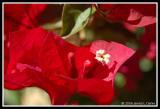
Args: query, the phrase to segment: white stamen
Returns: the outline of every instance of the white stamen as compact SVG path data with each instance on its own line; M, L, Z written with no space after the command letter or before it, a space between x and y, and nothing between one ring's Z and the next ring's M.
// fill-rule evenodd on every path
M96 51L96 55L95 59L99 61L103 64L106 63L104 64L108 64L110 61L109 57L110 58L111 57L110 54L106 53L105 50L100 50L102 49Z

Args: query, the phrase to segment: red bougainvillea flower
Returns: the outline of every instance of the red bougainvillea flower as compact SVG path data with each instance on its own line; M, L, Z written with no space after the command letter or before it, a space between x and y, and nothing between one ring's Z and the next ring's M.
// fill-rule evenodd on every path
M98 5L100 10L104 12L103 13L105 16L106 20L110 21L111 22L122 22L123 24L128 30L133 31L138 27L142 27L152 24L156 22L156 17L155 19L156 13L156 4L100 4Z
M4 48L5 48L4 52L5 58L4 62L5 70L4 68L5 72L8 65L9 59L9 47L10 41L9 43L8 38L9 32L16 31L24 29L31 28L38 26L39 24L38 20L41 15L46 8L47 5L45 4L4 4Z
M156 4L98 4L99 12L101 12L104 16L105 14L105 19L111 22L119 22L123 24L126 28L132 32L135 32L138 27L144 27L145 31L145 33L144 34L140 36L139 41L140 46L141 46L133 56L128 60L123 65L119 70L121 72L126 76L126 81L127 79L126 86L127 90L132 91L136 91L138 87L138 82L143 79L143 73L139 65L140 61L144 58L150 59L150 60L154 61L156 56Z
M38 26L39 20L38 20L41 15L47 6L47 4L4 4L4 19L5 23L4 21L5 34L11 31L13 31L26 28L32 28Z
M113 83L115 75L119 67L130 57L134 54L134 50L131 49L121 44L114 42L108 42L101 40L96 41L87 46L79 47L72 45L60 38L61 37L52 32L48 32L40 28L34 28L36 29L19 31L11 33L9 38L10 44L10 59L9 64L7 70L4 75L5 88L14 90L19 89L26 87L32 86L36 86L41 88L48 92L52 101L52 104L66 104L72 96L76 93L90 98L98 104L107 104L111 103L113 98L114 92L114 88Z

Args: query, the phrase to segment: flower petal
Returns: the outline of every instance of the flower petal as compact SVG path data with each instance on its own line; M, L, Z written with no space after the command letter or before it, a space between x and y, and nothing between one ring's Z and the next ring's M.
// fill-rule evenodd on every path
M81 94L89 97L98 104L102 105L106 105L111 103L113 99L114 90L113 89L112 82L110 82L112 81L108 82L98 79L79 79L78 82L78 92Z
M88 71L89 73L92 68L93 70L93 66L94 67L96 63L95 64L96 60L93 58L95 57L94 54L89 51L89 47L81 47L77 49L75 53L75 63L78 74L79 79L80 78L85 77L85 75L87 75Z
M6 26L8 27L8 26L12 29L5 29L5 31L7 31L17 28L17 30L20 29L32 28L38 26L38 20L37 20L42 13L45 9L47 5L48 4L4 4L5 20L4 18L5 22L11 22L9 23L7 23L7 26L6 23L5 24L5 28Z
M109 13L106 14L106 20L113 22L120 22L124 23L124 25L128 30L133 31L137 28L135 27L143 27L148 25L153 24L156 22L156 17L155 19L156 13L156 4L114 4L113 7L115 8L110 8L110 5L105 4L101 4L101 5L100 9L103 10L108 9Z
M32 72L34 74L35 71L31 69L27 69L29 68L25 66L21 66L22 67L26 69L20 70L20 66L18 69L17 65L20 63L20 64L24 64L30 66L38 66L36 58L33 56L35 56L35 52L33 48L35 43L35 39L39 36L41 35L45 35L44 34L42 30L39 33L41 34L37 34L38 36L34 35L34 34L38 33L38 31L30 32L27 30L24 31L20 31L13 33L10 34L9 40L10 44L10 48L9 52L10 54L10 58L7 71L4 76L5 76L5 80L14 85L15 84L21 84L17 86L23 86L22 88L28 85L23 85L24 83L25 82L34 78L34 76L29 74L29 72ZM28 84L29 87L32 84ZM7 86L6 86L6 87L10 88ZM11 87L10 87L11 89L13 88ZM21 87L17 87L19 88ZM28 70L30 71L27 71Z
M16 32L10 33L9 42L10 40L10 59L7 71L5 74L5 88L11 89L16 90L14 89L19 89L30 86L36 86L41 88L47 91L52 99L52 103L55 104L65 104L70 97L74 92L76 88L75 84L76 84L69 76L70 74L72 65L69 61L68 54L75 51L73 50L77 48L76 47L66 42L57 35L54 33L45 31L44 29L40 28L34 28L36 29L18 31Z
M63 105L67 104L67 103L69 100L72 95L73 97L74 92L75 93L77 85L77 82L76 81L65 76L59 75L51 75L55 77L52 77L49 81L48 79L44 81L46 82L42 84L44 85L40 87L47 91L51 99L53 105Z
M35 24L35 26L37 26L39 22L38 23L40 15L43 14L43 13L47 6L47 4L30 4L28 8L27 13L28 17L29 17L33 24ZM38 19L38 20L37 21L37 19Z
M90 51L89 46L85 46L87 47L81 47L76 50L75 55L75 60L76 68L78 72L78 77L81 78L97 78L102 79L106 77L106 75L107 77L110 71L107 66L102 65L102 63L100 63L95 59L95 55L91 52Z

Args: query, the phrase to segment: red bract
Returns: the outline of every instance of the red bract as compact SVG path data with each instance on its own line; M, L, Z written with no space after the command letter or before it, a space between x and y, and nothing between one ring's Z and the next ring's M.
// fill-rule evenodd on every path
M143 73L140 68L139 64L142 58L148 58L153 61L155 61L154 60L156 56L156 4L100 4L99 7L100 10L104 12L106 12L105 16L105 19L111 22L119 22L123 24L126 28L132 32L136 32L135 30L139 27L143 27L145 28L145 32L141 37L140 35L139 43L141 47L137 50L136 54L132 57L121 67L119 71L123 73L127 78L126 88L130 91L136 91L138 87L138 81L143 79Z
M47 91L52 101L52 104L66 104L72 96L76 93L89 97L93 100L98 104L107 104L111 103L114 94L113 83L115 74L118 69L129 57L133 55L134 51L127 47L115 42L108 42L100 40L96 41L91 44L87 46L81 47L77 47L68 43L62 39L59 36L52 32L47 32L41 28L37 28L32 30L28 30L18 31L10 34L9 41L10 39L10 59L7 71L4 75L5 84L5 88L14 90L19 89L30 86L36 86L41 88Z
M133 31L138 27L142 27L152 24L156 22L156 17L155 19L156 13L156 5L154 4L100 4L99 6L100 10L105 11L103 12L108 12L104 15L106 16L106 20L110 21L111 22L122 22L127 29L131 31Z
M8 38L9 32L16 31L23 29L29 29L34 27L39 26L38 23L38 19L42 13L45 9L47 5L45 4L4 4L4 48L5 48L4 52L5 58L4 63L5 68L4 70L6 71L8 65L9 59L9 47L10 43Z
M98 8L100 8L100 10L105 12L109 11L115 7L117 5L113 4L100 4L99 3Z
M15 31L19 29L23 29L36 27L38 24L38 20L40 16L45 9L47 5L45 4L4 4L4 26L5 34L8 34L8 32Z

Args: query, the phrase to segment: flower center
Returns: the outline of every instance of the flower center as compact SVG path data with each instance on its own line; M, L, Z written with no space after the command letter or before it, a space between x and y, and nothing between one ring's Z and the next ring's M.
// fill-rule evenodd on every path
M102 49L96 51L96 55L95 59L102 63L103 64L108 64L110 60L109 57L110 59L110 54L106 53L105 50L100 50Z

